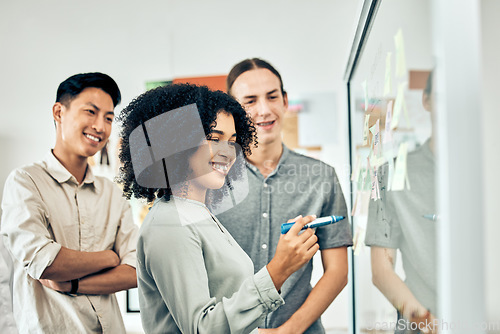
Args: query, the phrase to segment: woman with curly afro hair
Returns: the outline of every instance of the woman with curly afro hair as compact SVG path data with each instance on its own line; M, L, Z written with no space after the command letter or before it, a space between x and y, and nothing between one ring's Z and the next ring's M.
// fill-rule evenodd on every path
M252 145L256 144L255 130L250 119L240 104L224 93L195 85L182 84L156 88L139 96L124 109L119 118L122 124L120 160L123 164L119 181L123 184L125 197L143 198L154 202L142 225L137 246L137 271L142 324L147 333L254 333L267 315L283 304L279 291L284 281L310 259L317 249L316 238L312 233L298 233L313 217L297 217L294 227L280 239L275 256L270 263L255 274L251 260L211 212L207 204L213 205L224 197L224 192L216 196L208 194L244 176L244 157L250 154Z

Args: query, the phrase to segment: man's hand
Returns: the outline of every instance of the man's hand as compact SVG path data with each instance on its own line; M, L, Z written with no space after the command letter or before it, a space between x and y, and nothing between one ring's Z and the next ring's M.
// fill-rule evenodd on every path
M421 315L414 314L411 318L410 321L413 323L415 323L422 333L427 334L437 334L438 332L438 325L437 320L428 310L425 314Z
M70 292L71 290L71 283L70 281L62 282L57 282L52 280L46 279L40 279L39 282L46 287L60 292Z
M428 334L438 334L438 322L432 313L419 304L411 304L409 303L400 307L400 313L412 323L412 328L415 327L419 329L421 333Z

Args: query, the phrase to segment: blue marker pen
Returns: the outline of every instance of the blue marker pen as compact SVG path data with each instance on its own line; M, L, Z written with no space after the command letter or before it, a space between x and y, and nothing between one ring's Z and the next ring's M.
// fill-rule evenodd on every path
M340 216L326 216L328 217L324 217L318 218L311 222L305 225L302 229L303 230L309 228L314 228L330 224L332 224L344 219L346 217ZM295 223L296 222L291 222L293 223L285 223L281 224L281 234L286 234L291 228Z
M435 221L440 217L436 214L424 214L423 217L430 220Z

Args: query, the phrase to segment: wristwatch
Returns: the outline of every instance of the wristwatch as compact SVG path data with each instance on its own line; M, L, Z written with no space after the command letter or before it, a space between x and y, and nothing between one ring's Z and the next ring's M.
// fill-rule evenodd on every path
M79 284L79 279L74 279L72 280L71 281L71 289L69 293L72 294L76 294L78 290Z

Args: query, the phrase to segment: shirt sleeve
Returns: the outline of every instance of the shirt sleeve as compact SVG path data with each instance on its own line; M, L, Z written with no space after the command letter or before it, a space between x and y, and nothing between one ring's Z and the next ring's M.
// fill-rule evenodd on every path
M322 217L333 215L346 217L342 220L334 224L317 228L316 233L320 247L320 249L324 249L349 246L352 246L352 238L351 227L349 223L349 217L345 200L338 178L335 171L331 166L327 170L329 171L326 176L326 180L323 184L328 184L330 189L326 194L321 213Z
M122 204L122 212L120 222L116 236L114 249L121 261L120 264L126 264L136 268L136 247L138 235L138 226L134 223L130 205L123 197L121 197L120 191L117 186L118 195L115 192L114 196L119 196Z
M0 327L2 330L2 334L16 334L18 333L13 314L12 283L12 275L13 271L12 264L12 260L8 254L4 254L7 252L3 244L2 239L0 239L0 311L2 316L0 318Z
M14 260L22 264L28 274L34 279L39 279L47 267L51 265L53 261L61 249L61 245L54 241L49 231L49 215L34 181L27 172L20 170L15 170L9 176L6 181L3 195L2 208L3 212L1 226L1 233L4 238L4 243Z
M402 234L401 228L398 222L391 204L390 195L387 189L388 169L387 165L383 165L379 170L378 175L380 179L380 199L376 201L370 199L368 215L367 229L365 239L365 244L368 246L374 246L390 248L398 248Z
M218 301L210 295L208 277L205 265L201 241L195 229L185 226L161 228L151 226L148 232L142 234L139 243L139 249L144 249L145 268L149 276L153 278L165 304L170 312L176 324L182 333L249 333L263 321L267 313L275 310L284 303L282 299L276 290L266 268L244 280L239 289L231 296ZM230 276L232 272L216 274Z

